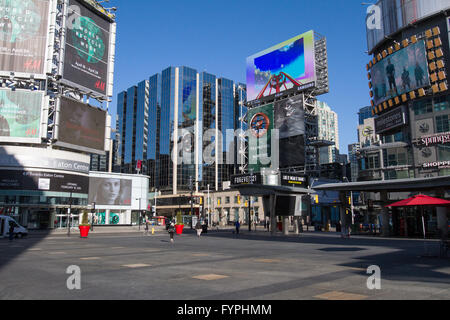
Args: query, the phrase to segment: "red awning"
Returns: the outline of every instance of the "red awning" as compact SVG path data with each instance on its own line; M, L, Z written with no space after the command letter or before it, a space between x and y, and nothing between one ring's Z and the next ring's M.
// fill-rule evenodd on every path
M385 206L388 207L393 207L414 206L425 206L429 205L434 206L443 206L450 205L450 201L445 200L424 195L416 195L416 196Z

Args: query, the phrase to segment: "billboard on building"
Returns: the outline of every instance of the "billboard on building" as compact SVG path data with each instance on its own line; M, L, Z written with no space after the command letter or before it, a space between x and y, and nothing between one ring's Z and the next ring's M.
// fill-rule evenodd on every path
M132 180L113 176L107 177L89 177L89 196L88 201L91 205L94 201L96 206L108 205L117 206L131 206L132 202Z
M249 137L249 168L254 170L254 172L259 172L262 167L269 167L271 162L271 132L274 127L274 111L273 104L269 104L257 108L249 109L247 114L250 132Z
M284 168L300 166L305 166L305 135L296 135L298 136L286 137L288 138L279 139L279 164L280 168Z
M50 0L1 0L0 5L0 73L1 74L10 76L10 72L14 72L15 76L26 77L33 75L37 78L45 78L47 47L49 30Z
M247 59L247 100L250 101L260 99L263 97L274 95L280 92L304 86L315 85L316 77L315 63L314 32L311 30L249 57Z
M67 84L90 92L94 92L104 96L108 95L109 77L108 69L110 58L110 47L112 22L105 17L88 8L82 1L76 0L68 0L68 9L66 25L64 64L63 68L62 81Z
M19 190L36 191L59 192L70 192L82 194L88 194L89 179L88 175L79 175L56 172L44 171L18 170L0 170L0 190Z
M298 95L290 98L275 102L274 105L275 129L279 129L279 138L281 139L305 134L305 113L303 103L303 95Z
M13 91L9 89L0 89L0 141L5 142L20 142L39 143L41 136L41 126L43 118L44 91L37 91L17 90Z
M429 86L430 82L426 52L425 41L422 40L408 46L388 56L384 59L378 62L372 67L370 71L373 88L373 103L377 105L395 97L423 87Z
M58 128L56 136L57 142L54 144L57 145L93 153L104 153L105 149L105 140L106 120L107 112L75 100L64 97L59 97L59 104L57 122Z
M375 127L376 135L393 129L406 124L407 118L406 106L401 106L389 112L374 119L375 123Z

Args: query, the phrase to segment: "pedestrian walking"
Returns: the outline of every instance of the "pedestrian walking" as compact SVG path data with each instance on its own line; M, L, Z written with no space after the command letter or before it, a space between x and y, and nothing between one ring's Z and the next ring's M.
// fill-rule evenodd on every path
M239 234L240 224L239 220L237 220L235 224L236 232L236 234Z
M14 237L14 230L15 228L13 223L11 221L9 224L9 241L13 241Z
M168 230L169 236L170 234L170 240L172 244L174 241L174 237L175 229L173 221L169 226Z
M200 222L201 221L197 221L196 226L195 224L196 233L197 231L197 236L200 237L202 232L202 226Z
M148 235L149 233L149 226L150 222L146 216L145 219L145 235Z

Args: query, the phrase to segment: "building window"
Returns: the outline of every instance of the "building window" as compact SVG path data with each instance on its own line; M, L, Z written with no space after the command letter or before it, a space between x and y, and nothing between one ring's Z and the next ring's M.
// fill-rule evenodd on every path
M442 96L444 97L439 97L434 99L434 111L437 112L446 110L450 108L448 98L450 97L446 96Z
M433 107L432 100L430 99L426 99L414 103L413 107L415 115L420 115L433 112Z
M230 203L230 197L228 196L226 197L225 198L225 203L228 204Z
M377 154L373 155L369 155L367 159L367 169L376 169L380 168L380 162L379 155Z
M439 146L438 147L439 161L450 161L450 145L441 145Z
M450 122L449 115L443 115L441 116L437 116L436 119L436 125L437 131L438 133L442 132L446 132L450 131Z

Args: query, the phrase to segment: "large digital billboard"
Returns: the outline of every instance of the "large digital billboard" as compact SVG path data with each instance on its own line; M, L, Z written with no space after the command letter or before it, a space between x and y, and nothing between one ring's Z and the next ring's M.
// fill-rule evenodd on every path
M316 82L315 61L314 32L309 31L247 58L247 95L248 101L259 99L263 97L270 96L280 92L312 83Z
M110 37L112 23L105 17L100 16L77 0L69 0L66 28L65 50L62 82L77 87L106 96L108 87L108 65L110 52L109 48L111 35Z
M44 92L35 91L17 90L13 91L9 89L0 89L0 141L9 142L19 141L24 142L40 142L41 130L42 109L44 100Z
M250 132L249 137L249 168L253 169L255 172L259 172L262 167L269 167L271 163L271 132L274 127L274 111L273 104L269 104L257 108L249 109L247 114Z
M305 134L305 113L303 103L303 95L299 95L297 96L291 97L274 103L274 118L275 123L274 127L279 130L279 138L281 139Z
M422 40L398 51L388 56L384 59L378 62L372 67L370 71L373 88L373 101L375 105L379 105L387 100L411 91L431 85L428 70L428 65L426 53L425 42Z
M95 202L95 206L102 205L131 206L132 200L132 179L123 179L116 177L112 176L110 177L90 177L89 182L89 198L88 202L91 204Z
M49 18L50 0L0 0L0 73L9 75L10 71L16 73L16 76L28 76L32 74L39 78L45 76L45 72L47 45L47 41L49 26Z
M83 103L62 96L59 100L58 125L58 132L56 136L57 142L54 144L58 145L94 153L103 153L105 150L105 129L107 112Z

